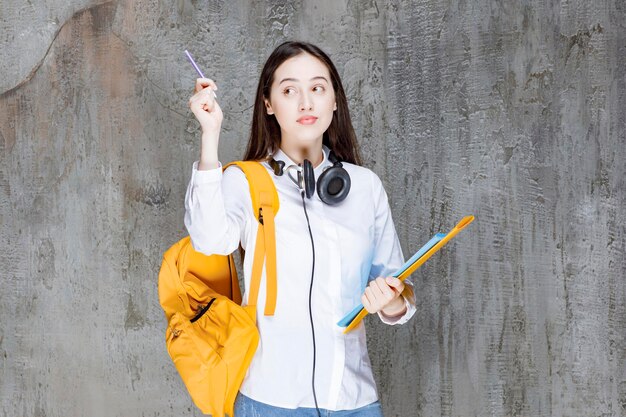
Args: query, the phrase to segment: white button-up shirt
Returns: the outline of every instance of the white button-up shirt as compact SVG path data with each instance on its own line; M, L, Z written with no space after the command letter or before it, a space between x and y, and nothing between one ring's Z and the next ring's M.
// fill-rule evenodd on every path
M355 409L376 401L378 397L366 345L365 327L362 323L346 335L337 322L358 305L369 280L390 275L403 264L403 255L392 219L386 194L379 178L369 169L348 163L342 163L351 178L351 189L345 201L333 206L324 203L315 195L310 199L305 199L315 246L315 261L312 306L316 352L315 387L319 407L331 410ZM260 335L259 345L240 389L243 394L257 401L282 408L315 407L312 389L313 343L309 312L309 293L311 281L312 251L310 238L299 189L286 175L276 176L268 164L264 163L274 181L280 201L280 208L275 218L277 266L277 302L274 316L264 316L266 289L264 270L257 302L257 323ZM195 249L206 254L228 254L236 250L240 242L246 253L243 263L245 287L243 305L247 305L258 222L252 209L248 183L242 171L233 166L223 173L221 168L199 171L195 162L185 200L185 223ZM414 300L404 300L408 310L401 318L391 321L378 314L382 321L389 324L403 324L415 313ZM314 170L316 181L323 170L333 164L328 159L328 148L324 147L324 160ZM285 162L285 168L295 164L280 149L273 157Z

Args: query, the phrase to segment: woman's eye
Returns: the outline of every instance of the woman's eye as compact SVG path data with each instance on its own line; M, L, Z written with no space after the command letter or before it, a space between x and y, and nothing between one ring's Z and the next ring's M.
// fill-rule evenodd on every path
M313 89L314 92L321 92L325 91L325 88L324 87L320 85L321 86L315 86Z
M286 95L292 95L296 93L294 92L296 92L294 88L288 88L283 91L283 93Z

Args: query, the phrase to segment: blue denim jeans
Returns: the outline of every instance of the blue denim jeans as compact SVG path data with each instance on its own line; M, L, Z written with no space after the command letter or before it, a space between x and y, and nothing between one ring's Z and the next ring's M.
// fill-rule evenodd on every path
M234 417L319 417L315 408L304 408L290 409L271 406L254 400L246 396L239 392L236 399L234 409ZM381 406L379 400L373 403L357 409L351 410L330 411L325 409L320 409L320 413L322 417L383 417Z

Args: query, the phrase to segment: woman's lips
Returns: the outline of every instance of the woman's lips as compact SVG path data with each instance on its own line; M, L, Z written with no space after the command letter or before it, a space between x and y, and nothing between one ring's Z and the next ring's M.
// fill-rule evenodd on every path
M299 123L305 125L309 125L314 124L317 120L319 118L312 116L303 116L296 121Z

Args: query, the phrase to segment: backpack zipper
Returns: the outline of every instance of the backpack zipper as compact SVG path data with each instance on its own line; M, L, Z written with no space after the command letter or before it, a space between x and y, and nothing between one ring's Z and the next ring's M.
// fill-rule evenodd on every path
M199 312L191 319L190 320L191 323L193 323L202 317L209 309L216 299L217 298L212 298L210 302L205 306L199 310Z

